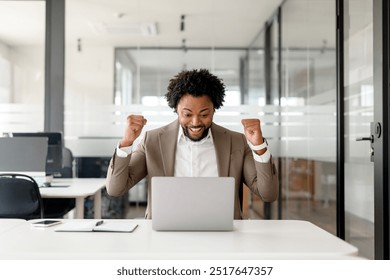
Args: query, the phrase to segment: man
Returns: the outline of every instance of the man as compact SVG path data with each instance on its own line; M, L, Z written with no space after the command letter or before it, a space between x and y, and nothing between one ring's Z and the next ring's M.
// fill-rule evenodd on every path
M166 97L168 104L178 115L178 119L168 125L146 132L137 149L133 151L132 145L140 134L147 121L142 115L131 115L127 117L127 126L124 134L111 160L108 171L106 187L109 195L114 196L119 196L127 193L129 189L146 177L148 185L148 205L146 211L146 218L151 218L151 178L155 176L199 176L204 177L219 176L235 178L235 186L234 219L242 219L241 203L239 197L240 189L244 184L250 188L252 192L262 197L265 202L272 202L278 197L278 185L276 169L261 130L259 119L241 119L245 136L240 133L231 131L212 122L215 110L220 108L223 104L225 93L225 86L221 80L204 69L199 70L183 71L170 80Z

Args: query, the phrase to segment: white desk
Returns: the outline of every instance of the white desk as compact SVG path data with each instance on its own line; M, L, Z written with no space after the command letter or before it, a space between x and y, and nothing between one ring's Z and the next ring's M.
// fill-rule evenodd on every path
M26 220L20 219L0 219L0 234L5 232L19 225L25 224L26 222Z
M57 179L53 180L53 185L69 185L69 187L41 187L40 191L42 198L76 198L76 218L83 219L84 215L84 199L89 196L94 196L94 218L98 219L101 218L101 194L100 190L105 187L105 178L72 178L68 179Z
M309 222L289 220L252 220L234 221L234 231L228 232L162 232L152 231L151 220L130 220L140 225L131 233L79 232L54 232L56 226L43 229L30 227L30 221L18 226L0 235L0 259L136 259L140 260L151 259L263 259L351 259L357 258L358 249ZM125 222L129 220L116 220L120 222ZM70 221L65 219L65 223Z

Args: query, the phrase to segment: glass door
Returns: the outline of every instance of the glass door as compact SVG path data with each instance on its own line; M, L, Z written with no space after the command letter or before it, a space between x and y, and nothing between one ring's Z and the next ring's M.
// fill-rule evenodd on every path
M372 154L371 125L374 120L373 62L373 0L344 0L344 114L345 132L344 136L345 152L345 177L344 181L345 187L345 240L359 248L359 255L374 260L374 166Z

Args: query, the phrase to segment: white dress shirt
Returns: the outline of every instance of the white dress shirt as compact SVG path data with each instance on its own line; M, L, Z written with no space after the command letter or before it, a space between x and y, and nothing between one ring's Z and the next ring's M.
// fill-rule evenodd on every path
M210 129L208 130L208 134L205 138L200 141L193 141L184 135L182 127L180 127L178 135L176 151L174 175L176 177L218 177L217 161L214 146L212 135Z
M217 163L213 139L211 129L209 129L208 135L200 141L193 141L184 135L182 127L180 127L177 140L174 175L176 177L218 177L218 172ZM119 143L116 150L116 155L119 157L127 157L132 151L132 146L119 148ZM271 155L268 149L264 154L260 156L253 152L254 159L259 162L265 163L269 162Z

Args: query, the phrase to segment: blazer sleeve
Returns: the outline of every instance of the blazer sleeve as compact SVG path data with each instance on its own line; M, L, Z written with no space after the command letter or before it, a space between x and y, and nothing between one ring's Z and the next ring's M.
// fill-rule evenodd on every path
M272 157L272 155L268 163L261 163L254 160L253 156L252 151L246 143L244 165L244 182L254 193L258 195L266 202L272 202L276 200L279 194L279 187L277 170Z
M109 166L107 171L106 182L106 187L107 193L111 196L120 196L125 194L134 186L147 175L145 154L144 149L144 143L145 142L141 141L136 150L126 157L124 158L116 156L116 150L110 161Z

